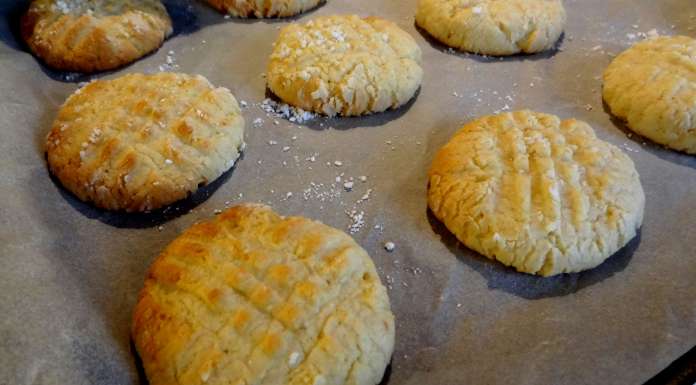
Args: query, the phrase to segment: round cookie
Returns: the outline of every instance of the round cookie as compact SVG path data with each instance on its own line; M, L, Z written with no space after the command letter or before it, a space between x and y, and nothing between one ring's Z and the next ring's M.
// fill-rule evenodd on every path
M660 37L639 42L615 58L604 73L603 97L612 114L627 122L629 128L639 134L665 146L691 154L696 154L696 39L684 36Z
M573 119L562 121L556 116L527 111L519 111L480 118L465 125L436 155L429 173L428 203L431 210L464 245L491 259L495 259L522 272L545 276L582 271L597 266L635 237L642 222L645 198L638 174L631 159L620 149L597 138L589 124Z
M420 0L417 8L416 23L438 41L456 49L480 54L501 56L522 53L535 53L552 48L562 34L566 20L566 13L561 0Z
M65 187L82 200L110 210L145 211L153 210L186 197L203 185L214 180L233 166L243 147L244 120L234 96L226 88L214 88L204 77L170 73L160 73L153 75L131 74L112 80L99 80L90 83L70 96L61 108L46 141L46 149L49 168Z
M314 8L326 0L205 0L212 6L220 11L236 17L246 18L251 17L261 18L288 17L296 15L305 12Z
M421 84L423 72L420 66L421 51L412 37L392 22L373 17L361 18L354 15L318 17L305 24L292 24L282 29L273 49L267 75L268 86L280 99L299 108L331 116L337 115L354 116L378 112L401 106L413 97Z
M159 0L34 0L22 20L22 35L31 50L48 65L59 70L87 72L103 71L120 67L136 60L157 49L172 32L172 24L165 8Z
M302 217L280 217L267 206L247 204L231 208L209 221L195 225L171 243L151 266L134 312L132 335L150 385L196 384L335 385L374 385L380 382L393 350L395 334L394 318L386 291L368 254L345 233Z

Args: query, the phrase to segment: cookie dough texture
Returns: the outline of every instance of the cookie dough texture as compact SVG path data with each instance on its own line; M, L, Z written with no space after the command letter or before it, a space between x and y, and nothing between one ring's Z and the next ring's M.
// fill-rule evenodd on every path
M205 0L212 6L220 11L236 17L246 18L251 17L262 18L285 17L293 16L310 10L325 2L324 0Z
M93 72L117 68L132 62L157 49L172 32L172 24L165 8L159 0L34 0L22 20L22 36L32 51L48 65L59 70L87 72Z
M561 0L420 0L417 8L416 23L433 37L446 45L464 51L489 55L511 55L521 53L535 53L552 48L562 34L566 20L566 13Z
M161 73L153 75L131 74L112 80L100 80L89 83L69 97L60 110L46 141L47 160L51 171L65 187L82 200L110 210L143 211L153 210L186 197L200 186L212 181L233 166L243 146L244 120L234 96L226 88L214 88L204 77L170 73Z
M374 17L361 18L354 15L318 17L305 24L292 24L282 29L273 49L268 69L267 81L269 89L285 102L303 109L331 116L337 115L352 116L374 113L401 106L413 97L421 83L423 72L420 66L422 52L412 37L392 22Z
M631 130L658 143L680 151L696 155L696 39L684 36L660 37L639 42L615 58L605 71L603 93L604 100L614 115L625 121Z
M575 120L561 120L555 116L528 111L520 111L481 118L465 125L437 154L430 169L428 199L431 210L464 245L491 259L495 259L522 272L545 276L582 271L597 266L635 237L642 222L645 199L639 176L630 158L618 148L597 138L589 124Z
M387 293L368 254L345 233L317 222L299 217L280 217L267 206L247 204L231 208L210 221L195 225L170 244L151 266L134 312L132 334L151 385L242 384L285 385L340 384L371 385L379 383L392 354L395 328Z

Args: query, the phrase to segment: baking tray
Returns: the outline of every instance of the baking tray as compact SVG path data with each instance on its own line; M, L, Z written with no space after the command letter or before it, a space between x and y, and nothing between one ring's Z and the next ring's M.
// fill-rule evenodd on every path
M397 345L385 384L637 384L650 379L696 344L696 196L696 157L665 150L627 133L621 123L611 119L601 101L601 74L612 57L655 28L658 33L696 35L696 4L691 0L567 0L568 26L558 49L542 54L499 59L450 52L414 27L415 0L333 0L306 15L290 20L238 20L224 17L200 3L171 0L166 4L175 21L175 33L158 52L117 71L90 76L57 72L43 67L16 38L17 18L25 3L0 1L0 246L0 384L145 384L129 339L130 316L148 266L163 248L187 227L240 200L266 202L283 214L301 214L348 231L370 252L386 285L397 321ZM527 108L588 121L602 138L624 149L637 165L647 197L645 222L638 237L598 268L584 273L545 278L522 275L467 250L426 210L426 172L433 154L464 122L482 114ZM248 150L232 171L188 200L146 216L108 213L79 202L48 175L41 145L60 104L83 82L95 78L112 78L128 72L155 72L161 70L200 73L246 102ZM257 104L267 97L263 71L280 26L336 12L375 15L391 19L413 35L423 50L425 76L422 88L414 101L397 110L364 118L318 119L302 124L268 116ZM353 191L344 191L343 181L355 178ZM391 254L382 247L388 240L397 246Z

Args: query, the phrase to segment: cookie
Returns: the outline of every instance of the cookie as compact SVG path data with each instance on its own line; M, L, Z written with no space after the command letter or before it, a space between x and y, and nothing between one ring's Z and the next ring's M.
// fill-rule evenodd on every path
M433 37L444 44L459 50L480 54L501 56L522 53L531 54L552 48L561 36L566 20L566 13L561 0L420 0L417 8L416 23Z
M383 111L401 106L413 97L421 84L423 72L420 66L422 52L412 37L392 22L373 17L361 18L354 15L318 17L305 24L292 24L283 28L275 44L268 68L267 80L270 90L287 103L303 109L331 116L337 115L354 116Z
M151 266L134 312L132 335L150 385L194 384L337 385L345 384L374 385L380 382L393 351L395 327L387 293L368 254L345 233L302 217L281 217L266 206L247 204L231 208L209 221L195 225L172 242Z
M639 42L615 58L604 72L603 97L612 114L625 121L631 130L662 145L691 154L696 154L696 39L684 36L659 37Z
M247 18L251 17L262 18L287 17L293 16L310 10L325 2L325 0L205 0L212 6L220 11L236 17Z
M491 259L495 259L522 272L545 276L583 271L599 265L635 237L642 222L645 198L638 174L631 159L618 148L597 138L589 125L579 120L561 120L556 116L527 111L519 111L480 118L465 125L436 155L429 173L428 203L431 210L464 245Z
M244 120L234 96L226 88L214 88L204 77L170 73L161 73L153 75L131 74L112 80L100 80L89 83L69 97L60 110L46 141L46 150L49 169L65 187L82 200L110 210L141 211L153 210L186 197L200 187L214 180L233 166L243 147Z
M113 69L130 63L157 49L172 32L172 24L165 8L159 0L34 0L22 20L22 36L31 50L49 66L59 70L85 72L92 72Z

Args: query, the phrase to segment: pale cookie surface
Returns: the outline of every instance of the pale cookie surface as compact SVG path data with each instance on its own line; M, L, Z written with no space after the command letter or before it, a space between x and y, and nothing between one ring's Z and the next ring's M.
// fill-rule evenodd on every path
M267 206L246 204L231 208L210 221L195 225L170 244L151 266L134 312L132 336L151 385L221 385L225 384L292 385L373 385L379 383L392 354L395 334L394 321L386 291L368 254L345 233L317 222L301 217L280 217Z
M22 21L22 34L30 49L50 66L60 70L86 72L100 71L117 68L132 62L157 49L172 32L172 24L165 8L159 0L34 0Z
M575 120L560 120L557 116L525 111L482 117L465 125L436 155L429 174L429 207L456 237L468 247L491 259L495 259L522 272L547 276L563 273L577 272L597 266L635 237L642 222L645 198L638 174L631 159L618 148L597 138L589 124Z
M305 12L314 8L326 0L205 0L212 6L221 11L236 17L240 17L244 18L251 17L261 18L288 17L296 15Z
M552 48L563 32L566 20L566 13L561 0L420 0L416 15L416 23L433 37L446 45L464 51L489 55L510 55L520 53L535 53Z
M268 87L282 100L297 107L331 116L335 115L352 116L378 112L401 106L413 97L421 83L423 72L420 66L421 50L411 36L390 21L372 17L362 18L352 15L318 17L305 24L292 24L282 29L274 47L268 69Z
M112 80L101 80L90 83L70 96L61 108L46 141L47 158L50 170L65 187L81 199L110 210L142 211L152 210L186 197L200 186L213 181L233 166L243 146L244 120L234 96L226 88L214 88L204 77L170 73L161 73L153 75L131 74Z
M626 122L631 130L658 143L680 151L696 155L696 39L684 36L652 38L636 44L615 58L604 73L603 97L613 114Z

